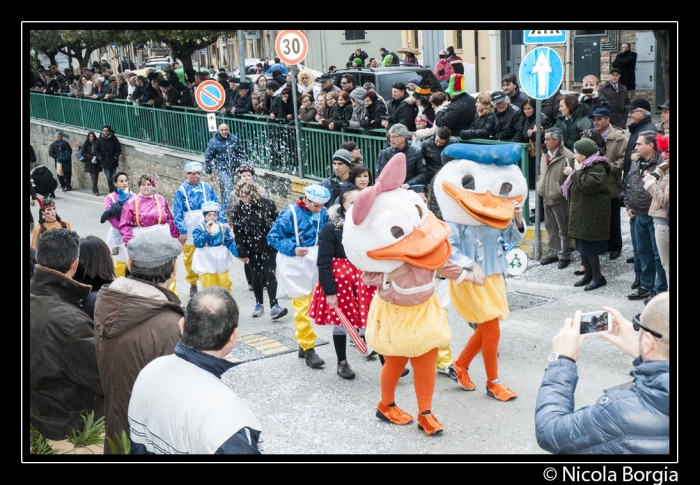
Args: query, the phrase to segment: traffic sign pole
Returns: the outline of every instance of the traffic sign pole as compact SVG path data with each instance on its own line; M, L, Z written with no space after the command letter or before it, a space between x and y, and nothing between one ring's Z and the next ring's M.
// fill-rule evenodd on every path
M538 129L536 139L536 147L535 180L539 179L539 173L541 156L540 152L541 134L539 130L541 126L541 104L543 99L547 99L555 94L561 85L563 74L562 62L557 52L548 47L539 46L533 50L527 53L523 59L519 70L521 88L527 95L536 100L536 125ZM539 260L541 252L540 221L540 198L535 195L535 258ZM544 31L545 32L560 32L565 37L565 31ZM539 33L543 31L531 31Z
M293 112L295 127L295 133L297 149L297 155L299 164L298 169L299 177L303 177L302 157L302 153L300 143L300 130L298 114L297 95L296 72L295 65L291 65L290 69L292 73L292 88L293 102L294 108Z
M308 43L304 32L300 30L283 30L278 35L275 42L275 46L277 55L281 60L289 65L292 73L292 93L293 97L295 130L297 149L297 155L299 163L298 170L299 176L303 178L303 167L302 152L300 142L300 132L297 103L296 66L306 57L308 50Z
M537 130L536 134L535 167L535 186L537 186L537 181L539 180L540 172L541 150L541 145L542 133L539 131L542 125L541 118L541 108L542 100L537 98L536 103L536 126ZM540 198L537 194L537 190L535 190L535 258L538 262L541 257L541 248L540 219L541 203Z

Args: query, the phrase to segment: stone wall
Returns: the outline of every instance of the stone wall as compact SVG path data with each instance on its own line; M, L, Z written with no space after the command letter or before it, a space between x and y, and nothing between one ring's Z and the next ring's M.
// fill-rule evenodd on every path
M203 163L203 155L194 156L190 153L165 148L127 139L120 139L122 153L118 167L129 174L132 191L138 191L137 181L141 174L152 174L157 184L157 192L171 202L177 189L186 178L183 168L187 162L195 160ZM30 143L34 148L37 158L37 163L47 165L55 175L55 163L48 155L48 147L55 139L55 133L60 132L73 149L73 168L71 185L75 188L91 190L91 176L84 171L83 163L74 156L87 137L88 131L64 126L60 126L33 120L30 123ZM318 182L311 180L256 168L256 177L260 183L268 188L271 198L280 209L301 195L305 186ZM106 177L101 173L99 179L98 189L103 196L108 190ZM215 178L214 188L221 198L223 184L217 183Z

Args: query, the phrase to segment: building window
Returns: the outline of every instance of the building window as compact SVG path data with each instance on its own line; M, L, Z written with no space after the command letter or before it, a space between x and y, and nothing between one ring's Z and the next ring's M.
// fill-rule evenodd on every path
M363 30L345 30L345 36L346 40L364 40L365 38L365 31Z
M577 37L582 36L606 36L607 34L607 30L574 30L575 34Z
M460 50L463 49L463 43L462 34L462 30L457 30L456 33L457 36L456 49Z
M414 30L413 33L413 37L412 44L413 49L419 49L420 45L419 44L419 38L418 34L419 32L418 30Z

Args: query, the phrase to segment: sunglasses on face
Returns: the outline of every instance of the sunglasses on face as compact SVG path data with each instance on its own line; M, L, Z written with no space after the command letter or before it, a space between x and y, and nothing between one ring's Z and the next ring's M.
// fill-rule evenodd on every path
M635 331L639 331L640 328L644 330L654 336L658 338L662 338L664 336L663 335L642 325L640 322L641 313L636 315L635 315L633 319L633 327Z

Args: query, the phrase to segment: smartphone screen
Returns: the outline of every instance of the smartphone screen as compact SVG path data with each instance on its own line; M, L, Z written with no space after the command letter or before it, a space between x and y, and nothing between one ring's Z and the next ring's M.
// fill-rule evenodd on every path
M608 312L604 311L598 311L596 312L590 312L581 314L580 334L591 334L603 332L608 332L610 329L610 317Z

